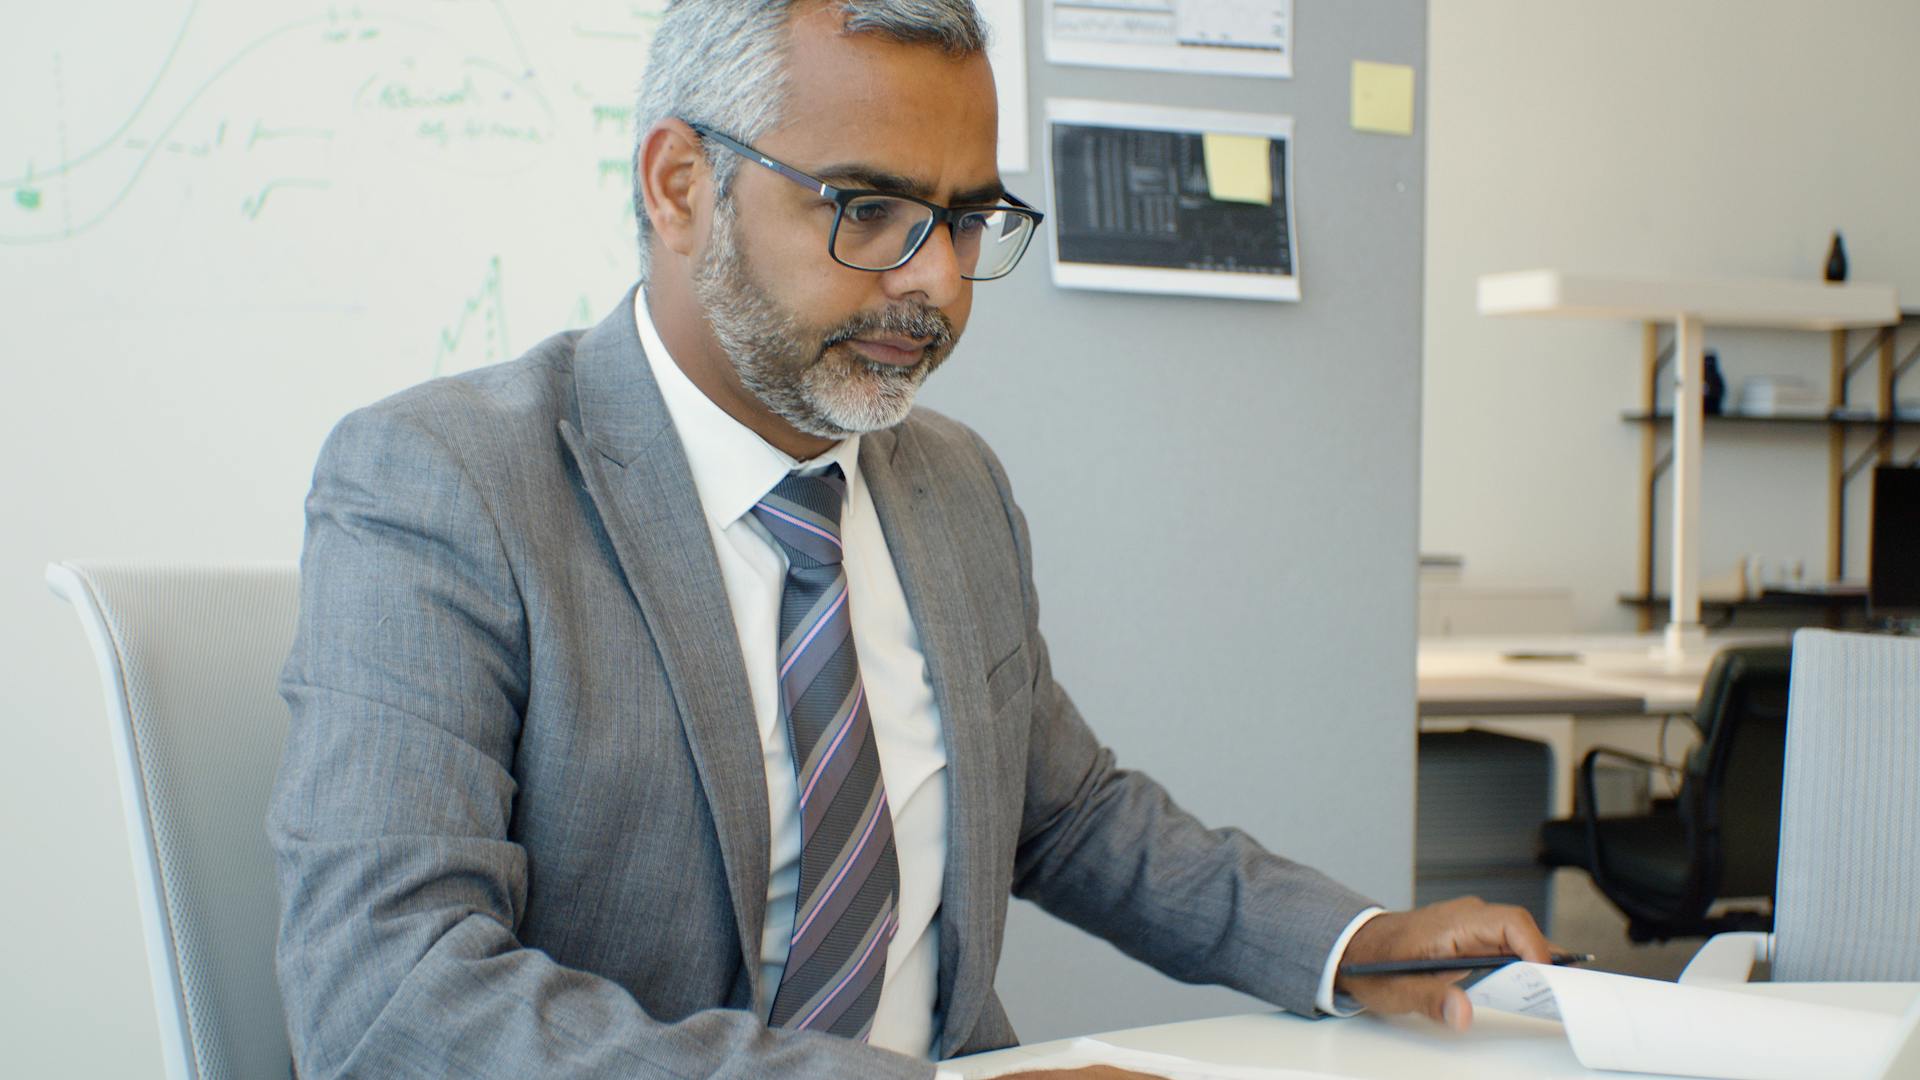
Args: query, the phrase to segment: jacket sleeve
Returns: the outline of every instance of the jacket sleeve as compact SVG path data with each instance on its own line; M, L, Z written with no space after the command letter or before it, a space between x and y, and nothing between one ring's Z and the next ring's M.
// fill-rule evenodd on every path
M281 685L293 718L266 825L276 856L282 905L277 966L298 1073L307 1078L451 1075L478 1077L932 1077L931 1064L819 1033L771 1031L749 1011L711 1008L668 1023L650 1016L622 986L589 972L567 968L515 938L527 897L528 853L512 839L515 748L529 687L529 640L519 589L485 489L441 436L448 397L405 397L349 416L327 440L308 501L299 630Z
M1039 630L1028 529L1000 463L975 437L1001 498L1018 550L1031 675L1032 704L1023 813L1014 872L1014 892L1181 982L1223 984L1305 1016L1316 1015L1315 997L1328 956L1349 922L1374 903L1317 871L1268 852L1239 828L1207 829L1145 774L1117 768L1112 752L1100 744L1052 673L1046 643Z

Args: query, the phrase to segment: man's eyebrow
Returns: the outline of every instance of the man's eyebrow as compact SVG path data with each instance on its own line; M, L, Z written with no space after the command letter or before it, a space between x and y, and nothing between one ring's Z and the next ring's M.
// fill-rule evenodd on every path
M912 178L859 164L845 164L823 168L817 175L837 187L867 189L893 194L910 196L931 201L934 192L930 186ZM951 205L965 206L989 204L999 200L1005 191L1004 184L996 180L956 194Z

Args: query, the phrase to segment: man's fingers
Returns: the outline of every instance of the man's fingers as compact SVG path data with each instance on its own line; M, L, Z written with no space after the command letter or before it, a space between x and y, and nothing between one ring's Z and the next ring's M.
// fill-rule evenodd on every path
M1464 991L1458 987L1449 985L1445 991L1440 1020L1450 1028L1458 1032L1465 1032L1471 1025L1473 1013L1471 1002Z
M1514 907L1506 910L1503 928L1503 935L1506 948L1523 959L1535 963L1550 963L1552 949L1530 914L1525 909Z
M1368 977L1355 980L1349 991L1353 997L1370 1010L1385 1013L1417 1013L1439 1022L1444 1022L1443 1008L1448 990L1466 972L1445 972L1413 975Z

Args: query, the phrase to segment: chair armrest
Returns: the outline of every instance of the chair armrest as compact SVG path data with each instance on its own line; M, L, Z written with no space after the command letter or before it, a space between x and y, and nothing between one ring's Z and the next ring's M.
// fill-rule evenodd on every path
M1599 746L1591 749L1582 761L1582 769L1588 769L1592 767L1590 763L1603 756L1655 768L1669 769L1673 767L1664 762L1649 756L1611 747Z
M1682 769L1668 762L1645 755L1611 747L1599 746L1591 749L1583 758L1580 765L1580 795L1586 808L1584 817L1597 817L1597 806L1594 800L1594 770L1599 759L1608 758L1642 766L1651 770L1657 770L1666 775L1668 782L1677 786Z
M1716 983L1745 983L1749 981L1754 965L1760 961L1770 961L1773 947L1772 933L1744 931L1715 934L1700 948L1679 977L1680 984L1709 985Z
M1610 747L1594 747L1582 758L1578 773L1578 800L1577 814L1586 837L1588 852L1588 871L1596 887L1624 910L1629 910L1615 887L1607 861L1599 829L1600 818L1596 792L1595 773L1597 762L1603 758L1613 758L1656 768L1662 767L1663 763L1646 756Z

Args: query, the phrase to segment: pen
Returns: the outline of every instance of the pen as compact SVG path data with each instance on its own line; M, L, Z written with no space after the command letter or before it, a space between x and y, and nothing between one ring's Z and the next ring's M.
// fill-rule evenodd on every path
M1522 959L1518 955L1503 955L1439 958L1346 965L1339 969L1340 975L1352 977L1443 972L1496 968ZM1553 953L1550 960L1555 965L1568 965L1590 963L1594 960L1593 954Z

